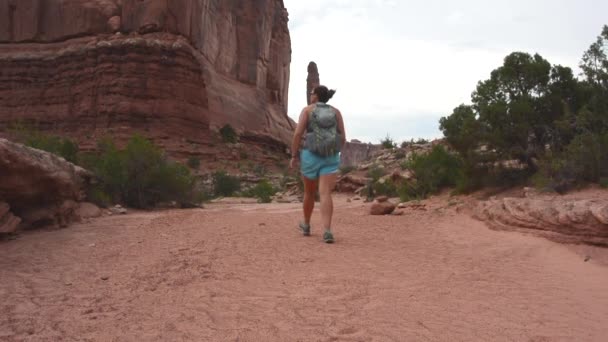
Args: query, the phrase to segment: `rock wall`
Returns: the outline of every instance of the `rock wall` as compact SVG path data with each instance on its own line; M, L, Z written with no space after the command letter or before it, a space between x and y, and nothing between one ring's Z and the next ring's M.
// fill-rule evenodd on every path
M381 150L383 148L379 145L375 145L368 143L364 143L353 141L346 143L343 147L341 153L341 165L348 167L358 167L360 164L370 160L374 155L374 153Z
M287 23L287 12L281 0L238 1L198 0L0 0L0 130L5 131L15 120L33 124L41 129L69 135L86 145L107 134L125 138L136 131L151 137L171 152L190 154L211 142L212 132L227 123L247 136L268 138L280 145L287 145L294 125L286 113L291 46Z

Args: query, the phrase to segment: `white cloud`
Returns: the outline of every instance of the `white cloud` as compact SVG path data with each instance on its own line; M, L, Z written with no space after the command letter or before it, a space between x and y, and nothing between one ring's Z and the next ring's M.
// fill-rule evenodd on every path
M331 103L340 108L344 115L348 137L377 142L388 134L395 139L408 139L414 137L439 137L438 118L449 114L455 106L467 102L478 81L488 78L490 71L501 65L503 57L513 51L538 52L552 63L576 67L584 50L593 42L604 24L608 24L602 13L608 13L608 2L596 0L566 1L528 0L496 1L464 0L456 2L448 2L441 0L414 1L376 0L284 0L290 15L290 28L292 43L292 57L289 102L289 115L296 119L305 102L306 69L309 61L315 61L318 65L322 83L339 91Z

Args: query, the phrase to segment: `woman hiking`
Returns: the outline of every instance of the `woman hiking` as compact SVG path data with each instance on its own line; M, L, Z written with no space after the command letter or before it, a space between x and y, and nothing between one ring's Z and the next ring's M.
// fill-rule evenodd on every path
M324 230L323 239L326 243L334 243L334 237L331 228L333 209L332 192L335 186L340 160L340 149L346 142L343 118L339 110L326 103L334 96L336 90L330 90L325 86L317 86L310 94L312 104L302 109L292 142L290 167L294 169L299 162L304 186L303 211L303 221L298 224L304 236L309 236L311 231L310 220L314 208L317 186L320 194L321 216ZM300 145L304 136L304 146L300 151Z

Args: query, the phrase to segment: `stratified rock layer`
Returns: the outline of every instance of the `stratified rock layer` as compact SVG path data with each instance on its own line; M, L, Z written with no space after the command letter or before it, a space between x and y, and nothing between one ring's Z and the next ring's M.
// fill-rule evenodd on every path
M0 0L0 72L0 132L17 121L33 124L38 128L72 136L82 144L93 147L96 139L108 134L121 138L140 131L175 154L191 154L202 146L211 145L212 132L227 123L254 141L269 141L282 146L289 141L293 125L286 113L291 46L287 23L287 13L281 0L240 1L198 0Z

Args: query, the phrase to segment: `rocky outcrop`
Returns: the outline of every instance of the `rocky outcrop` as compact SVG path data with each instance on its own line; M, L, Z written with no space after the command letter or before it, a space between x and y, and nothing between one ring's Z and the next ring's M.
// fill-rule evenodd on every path
M566 199L559 197L553 198L511 198L495 199L480 203L474 213L475 217L486 222L492 229L527 232L561 242L572 243L584 243L597 245L608 246L608 199Z
M21 219L13 215L10 211L10 206L4 202L0 202L0 234L5 233L10 233L15 232L21 220Z
M84 148L93 147L96 139L109 134L121 139L139 131L152 138L173 154L191 155L213 144L214 131L227 123L255 142L262 141L286 146L292 133L293 123L286 114L291 46L287 23L288 18L282 0L239 1L193 0L18 0L0 0L0 100L0 131L5 130L14 120L34 124L41 129L75 137Z
M0 205L0 221L5 217L12 218L6 214L9 206L11 211L21 219L23 227L33 227L45 225L54 225L65 226L75 218L75 213L79 206L78 202L85 199L87 186L91 181L91 174L87 171L64 160L50 153L26 147L0 138L0 169L2 173L0 180L0 202L4 202L9 205ZM13 231L16 226L12 226ZM11 232L8 228L6 232Z
M320 78L318 70L318 68L315 62L310 62L307 68L308 76L307 76L306 99L308 105L312 104L311 103L310 99L310 95L313 89L320 85Z
M373 157L380 151L382 151L382 147L379 145L375 145L368 143L364 143L352 141L346 142L341 151L341 165L347 167L354 167L358 166L364 162L369 160Z

